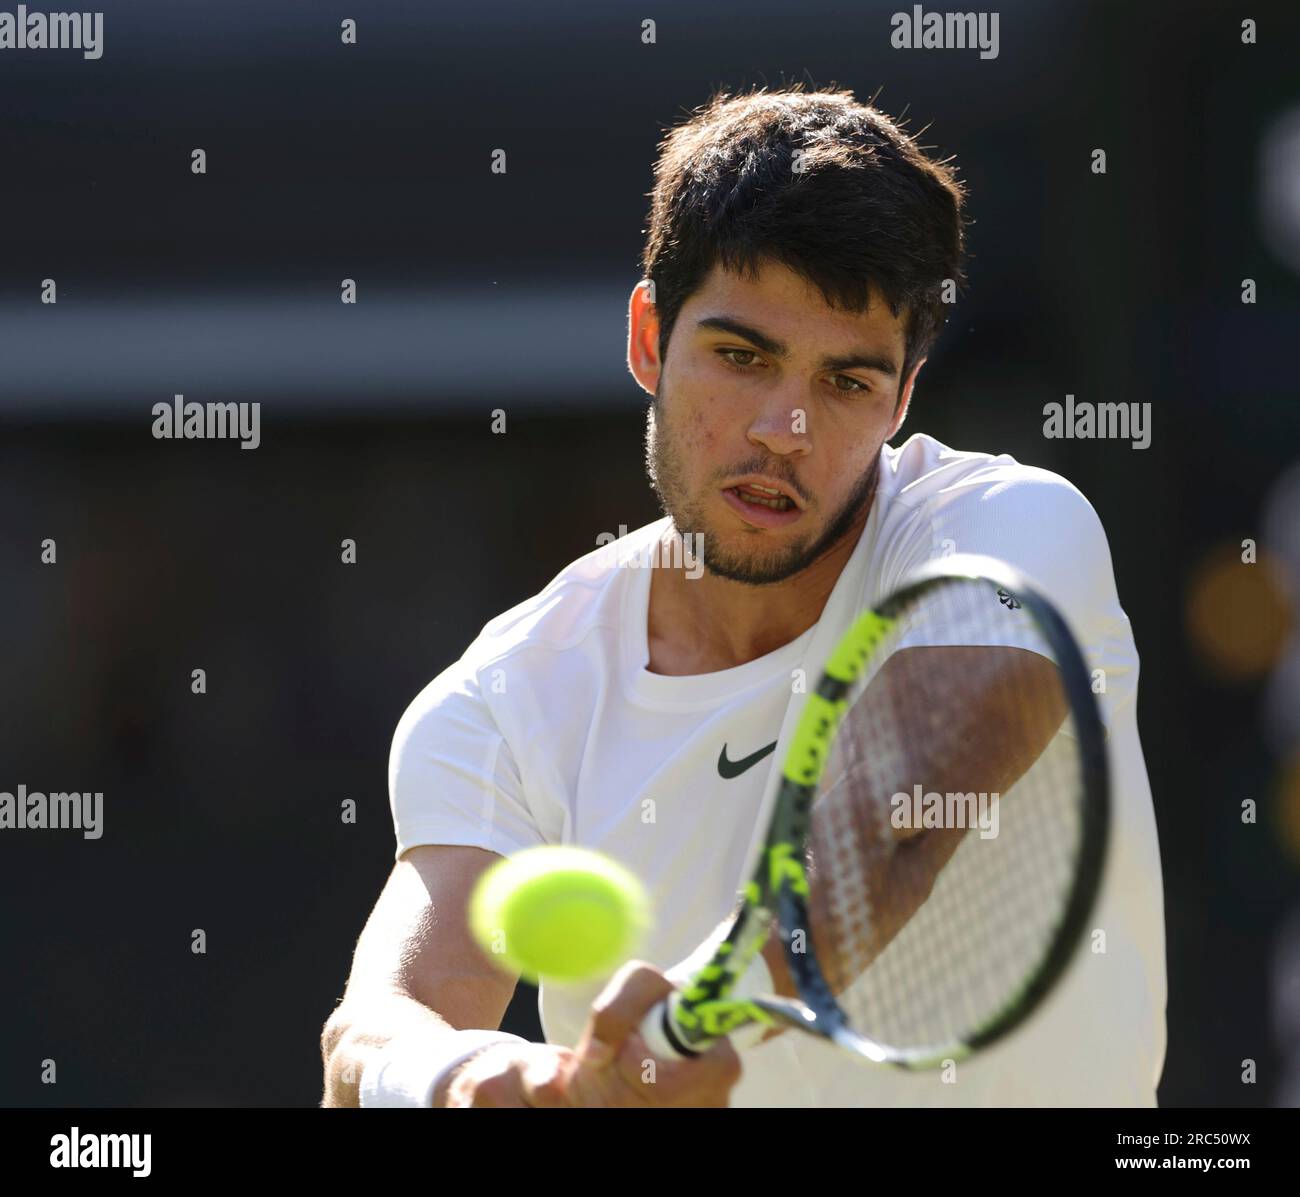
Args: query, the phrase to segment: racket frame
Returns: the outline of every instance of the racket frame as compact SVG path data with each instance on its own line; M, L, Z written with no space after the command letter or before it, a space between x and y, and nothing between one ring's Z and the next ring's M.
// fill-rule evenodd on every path
M701 1054L716 1039L750 1023L783 1024L828 1039L864 1061L920 1070L963 1058L1002 1039L1029 1017L1059 980L1070 963L1101 888L1110 823L1111 795L1105 731L1082 653L1062 614L1018 571L994 557L956 553L926 563L897 591L859 616L837 644L802 711L786 755L767 835L755 871L742 891L738 915L710 960L647 1018L656 1040L685 1058ZM1047 953L994 1015L959 1042L901 1049L877 1042L851 1028L817 960L808 917L809 884L803 861L817 789L851 692L867 663L896 626L898 615L928 590L959 579L982 582L1007 592L1034 619L1059 669L1078 744L1083 799L1080 841L1073 882ZM735 994L736 986L774 929L780 941L800 999ZM802 951L794 948L798 929L807 936Z

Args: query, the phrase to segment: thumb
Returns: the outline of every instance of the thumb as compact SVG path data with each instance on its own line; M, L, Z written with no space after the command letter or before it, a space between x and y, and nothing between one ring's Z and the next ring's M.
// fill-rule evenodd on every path
M587 1036L580 1046L578 1053L579 1060L583 1065L597 1070L606 1068L612 1063L618 1054L618 1050L615 1046L605 1042L592 1034Z
M565 1059L559 1056L530 1059L523 1068L520 1079L520 1092L527 1105L539 1108L559 1108L567 1105Z

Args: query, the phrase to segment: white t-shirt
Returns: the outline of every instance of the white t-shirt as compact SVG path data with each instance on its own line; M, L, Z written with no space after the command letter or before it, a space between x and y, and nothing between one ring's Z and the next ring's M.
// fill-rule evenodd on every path
M794 669L813 679L856 612L886 596L919 564L952 552L994 555L1019 569L1062 609L1091 667L1105 670L1106 690L1099 697L1111 755L1114 813L1107 871L1092 927L1105 931L1105 952L1096 952L1091 935L1044 1006L1008 1039L945 1072L906 1073L858 1064L811 1036L790 1032L746 1051L732 1106L858 1106L1153 1105L1164 1058L1166 987L1162 881L1154 814L1136 722L1138 659L1128 619L1118 601L1106 537L1092 505L1062 476L1000 456L954 451L923 434L898 447L883 446L878 489L864 530L817 624L790 644L741 666L704 675L667 677L646 671L650 570L632 564L669 526L662 519L572 563L538 594L489 622L465 653L416 697L397 726L388 771L398 856L419 844L475 845L503 855L539 844L579 844L611 854L643 878L654 902L654 925L637 955L665 970L687 956L728 914L761 846L781 760L802 703L791 699ZM575 1045L603 979L581 987L540 986L540 1015L548 1042ZM737 762L775 742L777 749L736 777L720 776L720 755Z

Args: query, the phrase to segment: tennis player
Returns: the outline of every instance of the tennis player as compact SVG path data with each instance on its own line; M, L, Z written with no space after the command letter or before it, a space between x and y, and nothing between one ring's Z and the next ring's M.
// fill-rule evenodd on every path
M1138 658L1096 511L1067 479L1001 455L954 450L919 432L893 447L963 267L963 188L947 163L931 160L893 120L845 92L794 89L718 96L667 135L658 158L642 276L629 303L628 368L649 395L646 465L665 517L573 562L538 594L489 622L461 658L416 696L397 728L388 772L398 860L359 941L345 997L324 1030L325 1104L374 1106L916 1106L1153 1105L1164 1058L1166 985L1161 871L1153 809L1136 722ZM1018 568L1064 611L1096 676L1111 757L1116 807L1109 868L1088 942L1042 1010L1009 1039L950 1070L913 1074L867 1068L808 1035L771 1034L740 1049L724 1039L697 1061L653 1059L635 1028L684 973L683 961L726 919L751 868L780 738L800 709L793 678L814 677L842 630L922 563L951 551L990 554ZM540 987L544 1044L529 1043L498 1030L515 982L479 951L466 928L466 899L481 872L502 856L537 844L581 844L610 854L641 875L655 902L655 920L639 961L583 989ZM781 951L773 938L765 954L774 978Z

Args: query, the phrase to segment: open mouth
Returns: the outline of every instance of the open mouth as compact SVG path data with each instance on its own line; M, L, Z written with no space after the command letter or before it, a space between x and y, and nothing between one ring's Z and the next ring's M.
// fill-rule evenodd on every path
M722 493L725 500L745 521L757 527L776 528L800 518L801 509L793 498L779 489L755 482L746 482L724 489Z
M746 484L730 489L730 493L734 494L746 503L761 505L776 511L788 511L796 506L787 496L772 488L761 487L753 484Z

